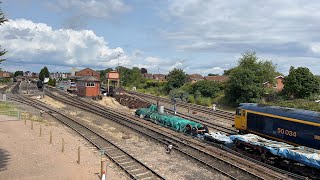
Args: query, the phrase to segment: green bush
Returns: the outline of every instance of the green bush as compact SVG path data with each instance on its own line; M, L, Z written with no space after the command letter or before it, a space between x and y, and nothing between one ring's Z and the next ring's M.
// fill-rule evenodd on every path
M305 99L296 99L292 100L285 100L287 101L281 100L283 101L267 102L263 104L278 106L293 108L309 110L316 111L320 111L320 104L315 102L314 100L312 101Z
M189 95L188 99L188 103L195 103L195 99L193 95Z
M196 100L196 104L204 106L211 106L211 98L201 97L197 97Z

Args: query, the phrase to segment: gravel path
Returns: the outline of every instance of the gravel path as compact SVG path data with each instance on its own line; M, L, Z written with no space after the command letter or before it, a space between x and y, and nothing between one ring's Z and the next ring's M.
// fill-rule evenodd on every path
M25 126L24 121L5 121L5 117L1 117L0 126L0 179L24 179L40 180L45 179L99 179L100 165L100 157L99 152L87 142L80 137L71 130L58 123L49 119L49 117L44 117L45 121L38 121L34 123L34 128L32 131L29 120ZM111 162L107 161L108 166L107 171L107 179L112 179L116 180L121 179L127 179ZM81 157L80 164L77 163L77 149L79 145L81 148ZM64 138L65 144L65 149L63 154L61 151L61 144L62 138ZM49 133L51 129L53 136L53 143L49 144ZM40 138L40 124L42 128L42 135Z

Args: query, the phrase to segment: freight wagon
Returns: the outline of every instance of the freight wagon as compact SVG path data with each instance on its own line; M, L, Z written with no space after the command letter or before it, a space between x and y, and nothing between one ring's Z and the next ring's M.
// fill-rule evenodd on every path
M305 146L310 147L316 149L320 149L320 113L312 111L272 106L261 105L249 103L240 104L240 105L236 111L235 120L235 128L243 132L248 132L269 138L279 141L285 142L293 145L300 146Z
M197 136L199 134L204 135L202 134L208 133L208 129L206 126L199 123L184 119L184 118L179 117L163 113L158 112L158 108L157 106L153 104L148 108L141 108L136 110L135 114L141 118L143 118L153 122L164 126L176 131L193 135L193 136Z

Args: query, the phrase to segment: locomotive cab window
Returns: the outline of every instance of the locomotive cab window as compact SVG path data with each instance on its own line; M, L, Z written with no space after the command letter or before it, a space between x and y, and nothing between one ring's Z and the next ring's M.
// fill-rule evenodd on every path
M236 109L236 115L241 115L241 110L240 109Z

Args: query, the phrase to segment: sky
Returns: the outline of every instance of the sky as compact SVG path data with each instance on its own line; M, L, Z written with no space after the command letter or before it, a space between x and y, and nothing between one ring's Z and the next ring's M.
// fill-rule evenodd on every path
M9 52L4 57L8 59L0 65L2 69L13 72L17 70L39 72L42 67L47 66L50 72L71 72L72 67L80 70L87 67L97 70L109 68L115 68L118 64L130 68L134 67L147 68L150 73L167 73L174 68L182 69L189 74L197 73L203 75L210 73L222 74L224 70L237 66L239 58L247 51L255 51L260 60L270 60L277 65L277 70L287 76L290 66L297 67L301 66L309 68L313 74L320 75L320 2L315 0L270 0L266 1L258 0L152 0L2 0L0 7L9 21L0 26L0 45Z

